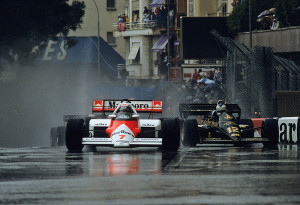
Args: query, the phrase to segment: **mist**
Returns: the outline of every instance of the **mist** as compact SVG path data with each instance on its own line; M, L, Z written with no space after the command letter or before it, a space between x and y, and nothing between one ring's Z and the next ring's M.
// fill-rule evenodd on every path
M73 65L53 64L33 66L14 66L13 69L16 74L16 79L11 82L6 82L0 81L0 91L1 95L0 108L1 112L0 117L0 147L26 147L39 146L46 147L50 145L50 131L51 127L55 127L63 125L63 115L70 114L78 114L82 115L91 113L92 100L96 98L110 98L110 96L104 96L96 89L105 83L106 87L111 82L105 77L101 82L97 82L95 70L96 67L77 64Z

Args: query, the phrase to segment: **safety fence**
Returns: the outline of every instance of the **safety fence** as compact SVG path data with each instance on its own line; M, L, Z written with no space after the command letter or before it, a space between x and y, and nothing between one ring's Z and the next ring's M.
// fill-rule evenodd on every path
M216 31L212 31L212 33L218 41L220 43L227 49L226 64L224 73L223 85L226 91L226 99L228 103L238 103L242 109L242 113L244 117L279 117L300 116L300 68L299 64L300 60L300 54L298 57L296 53L285 52L284 51L274 53L270 47L262 47L256 46L252 49L243 44L226 37L220 36Z

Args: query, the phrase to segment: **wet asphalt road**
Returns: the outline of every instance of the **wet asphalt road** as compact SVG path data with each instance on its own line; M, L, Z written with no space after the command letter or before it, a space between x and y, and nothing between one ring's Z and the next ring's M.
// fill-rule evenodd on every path
M68 153L65 147L47 148L0 148L0 204L104 204L108 205L119 204L141 205L148 204L300 204L300 145L280 145L275 149L265 149L260 143L245 147L236 147L229 145L202 145L195 148L182 148L176 153L164 153L156 148L142 148L126 149L98 148L94 150L85 149L82 153Z

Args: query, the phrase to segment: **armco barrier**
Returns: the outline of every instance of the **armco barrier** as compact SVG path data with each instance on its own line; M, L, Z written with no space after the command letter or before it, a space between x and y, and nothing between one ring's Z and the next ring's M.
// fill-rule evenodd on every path
M286 143L300 143L300 117L283 117L278 119L279 137L279 142Z

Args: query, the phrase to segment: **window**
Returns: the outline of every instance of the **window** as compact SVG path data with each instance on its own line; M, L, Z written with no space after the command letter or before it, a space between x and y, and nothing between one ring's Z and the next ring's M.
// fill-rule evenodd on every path
M132 60L132 64L140 64L140 51L139 49L135 59Z
M115 8L115 0L107 0L107 8Z
M115 38L114 36L113 38L113 32L107 32L107 43L111 45L116 45Z

